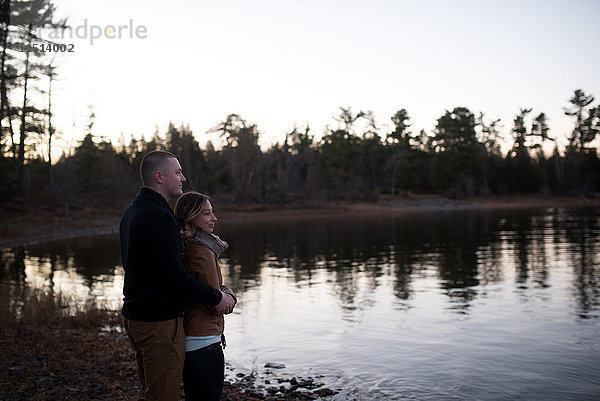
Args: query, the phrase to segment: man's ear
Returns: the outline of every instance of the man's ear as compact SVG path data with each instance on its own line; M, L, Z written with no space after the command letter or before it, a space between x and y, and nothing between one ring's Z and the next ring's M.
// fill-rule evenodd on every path
M161 172L159 171L155 171L153 177L156 183L162 184L163 182L163 176Z

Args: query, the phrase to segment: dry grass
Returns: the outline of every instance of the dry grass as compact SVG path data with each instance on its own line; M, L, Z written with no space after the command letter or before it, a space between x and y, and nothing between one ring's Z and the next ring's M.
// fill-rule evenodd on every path
M33 289L28 287L20 288L3 283L0 287L0 327L5 329L11 326L35 326L46 327L57 326L75 328L96 328L108 325L114 326L120 324L119 312L102 307L92 300L84 304L76 304L72 298L60 292L54 292L47 289Z
M0 286L0 386L1 400L128 400L135 391L134 359L125 335L118 328L120 319L118 312L100 308L93 302L76 306L68 296L50 291L11 287L5 284Z

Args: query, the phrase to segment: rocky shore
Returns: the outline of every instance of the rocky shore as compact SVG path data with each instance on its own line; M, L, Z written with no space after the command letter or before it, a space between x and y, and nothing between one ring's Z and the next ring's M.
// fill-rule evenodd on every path
M325 399L330 396L337 394L339 392L326 387L319 381L320 377L306 377L308 378L297 377L287 378L279 377L275 371L269 369L269 364L264 366L268 369L262 374L251 374L237 373L235 382L226 381L225 389L223 399L228 400L263 400L268 401L291 400L312 400Z
M0 399L4 401L47 400L108 401L134 399L139 389L134 355L122 326L120 313L99 308L92 304L74 309L61 294L55 294L28 289L11 290L6 285L0 285L0 378ZM318 377L285 377L277 372L285 370L284 365L268 364L259 372L233 374L234 379L226 381L222 400L232 401L245 400L312 400L325 399L337 392L323 386ZM233 373L233 368L228 366L228 371ZM184 399L182 389L180 400Z
M4 334L0 344L0 351L3 356L0 366L0 398L4 401L49 400L94 400L98 401L129 400L134 398L139 386L135 369L135 359L124 333L114 330L98 330L94 328L70 327L16 327ZM337 392L324 386L317 378L306 377L281 378L274 372L268 370L262 375L238 373L234 381L226 380L222 400L232 401L247 400L314 400L325 399ZM182 390L180 400L184 399Z

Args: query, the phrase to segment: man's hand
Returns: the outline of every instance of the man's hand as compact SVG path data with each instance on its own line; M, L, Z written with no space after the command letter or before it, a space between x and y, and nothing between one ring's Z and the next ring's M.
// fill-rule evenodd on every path
M224 314L228 314L232 312L235 305L235 301L232 296L226 293L221 291L222 295L222 299L219 304L218 304L214 307L219 315Z

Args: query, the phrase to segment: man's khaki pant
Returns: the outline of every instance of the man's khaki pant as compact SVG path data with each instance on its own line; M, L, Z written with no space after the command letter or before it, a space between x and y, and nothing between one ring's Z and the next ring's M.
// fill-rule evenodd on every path
M179 397L185 350L185 337L181 318L157 322L143 322L124 319L125 329L136 355L138 374L141 386L139 401L177 401Z

